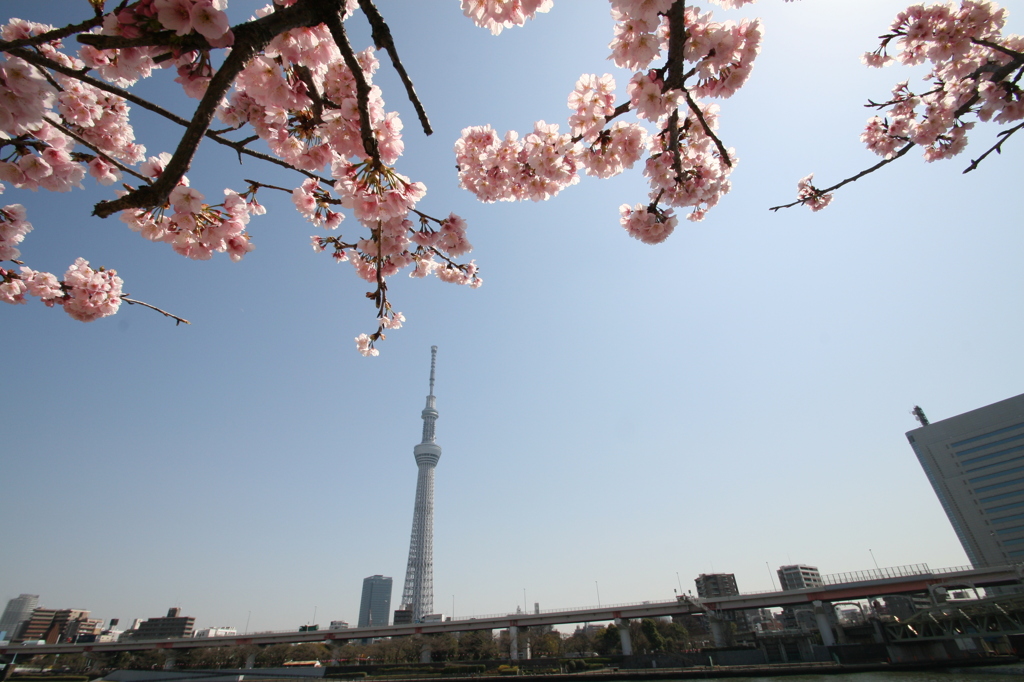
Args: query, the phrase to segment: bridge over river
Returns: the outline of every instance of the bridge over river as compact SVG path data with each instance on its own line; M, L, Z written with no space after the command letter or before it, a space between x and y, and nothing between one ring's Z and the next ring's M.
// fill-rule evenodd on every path
M841 602L887 595L928 592L934 595L940 589L988 588L1024 584L1024 563L980 568L964 567L929 569L925 564L822 576L823 586L795 590L752 593L708 599L679 596L671 600L542 611L538 612L480 616L436 622L328 630L269 632L207 638L157 639L129 639L113 642L0 645L0 656L9 661L17 655L80 653L112 653L125 651L164 650L171 654L175 651L216 646L251 645L263 646L285 643L318 642L343 642L347 640L482 630L509 629L515 659L518 628L590 622L616 621L621 624L630 620L687 614L708 614L714 632L721 623L721 612L811 604L815 607L819 630L826 646L836 643L824 612L831 602ZM632 652L628 628L619 628L625 655Z

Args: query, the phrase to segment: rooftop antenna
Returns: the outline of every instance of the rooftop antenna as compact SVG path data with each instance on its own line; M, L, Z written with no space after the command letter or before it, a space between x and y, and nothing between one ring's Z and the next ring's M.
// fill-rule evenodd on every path
M915 405L911 411L911 412L920 423L923 426L928 426L930 423L923 410L920 406Z

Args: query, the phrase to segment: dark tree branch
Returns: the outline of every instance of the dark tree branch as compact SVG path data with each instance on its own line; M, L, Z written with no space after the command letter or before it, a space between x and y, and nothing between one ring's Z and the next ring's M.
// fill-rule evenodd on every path
M681 162L681 155L679 145L679 111L677 107L672 113L667 121L668 143L668 147L672 154L672 167L675 172L675 181L682 184L683 178L683 174Z
M372 159L377 166L381 164L377 141L370 122L368 104L370 89L360 65L348 40L346 31L340 13L336 12L327 14L325 21L355 81L363 147L368 157Z
M324 101L317 88L311 72L307 66L299 64L293 67L294 72L306 87L308 95L312 103L314 122L319 125L323 123L323 115Z
M914 147L916 143L910 142L903 147L892 157L884 160L869 168L826 189L818 190L818 195L830 193L869 174L876 171L902 157ZM798 200L789 204L772 207L768 209L774 211L795 206L806 203L806 200Z
M174 31L165 30L132 38L98 34L83 34L76 37L79 42L102 50L141 47L165 47L186 52L197 50L208 50L213 48L202 34L194 33L178 37Z
M676 0L667 14L669 22L669 41L667 62L665 68L665 79L663 91L679 90L683 93L689 109L699 121L704 132L714 143L726 165L732 168L732 161L724 145L708 124L704 115L686 87L685 82L687 75L684 71L684 51L688 35L685 25L685 0ZM670 131L670 149L675 157L679 156L677 135L673 146L673 136Z
M40 45L49 42L60 40L71 35L94 28L101 25L103 21L103 16L98 16L80 23L52 30L32 37L9 41L0 41L0 51L7 51L13 48L21 48Z
M732 167L732 161L723 143L713 131L710 127L698 105L692 98L689 92L684 89L683 92L688 104L690 110L695 116L701 125L704 132L715 144L719 152L727 166Z
M983 46L1005 54L1009 56L1016 61L1020 62L1024 60L1024 53L1019 52L987 40L972 38L971 41L974 44Z
M1002 131L998 133L998 137L1002 137L998 142L985 152L978 158L972 161L970 165L963 171L964 175L976 169L983 160L989 155L994 152L1001 154L1001 148L1011 135L1024 127L1024 122L1014 127L1007 130Z
M371 0L358 0L360 7L371 25L372 35L376 48L386 50L391 58L392 64L406 89L407 95L415 109L425 134L429 136L433 132L424 108L417 95L413 84L405 68L398 55L389 27Z

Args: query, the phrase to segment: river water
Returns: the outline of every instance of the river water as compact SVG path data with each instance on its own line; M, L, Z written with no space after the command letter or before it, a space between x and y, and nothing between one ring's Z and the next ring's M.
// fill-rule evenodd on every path
M1024 668L1019 664L998 668L981 669L975 668L953 669L925 672L867 672L847 674L812 675L802 675L765 677L729 678L733 682L906 682L1018 682L1024 679Z

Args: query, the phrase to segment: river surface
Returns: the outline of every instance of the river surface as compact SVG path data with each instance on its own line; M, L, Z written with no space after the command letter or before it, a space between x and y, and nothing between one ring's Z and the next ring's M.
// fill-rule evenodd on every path
M772 677L760 677L728 678L732 682L880 682L1017 682L1024 678L1020 664L1002 668L1001 672L996 671L1000 669L955 669L925 672L868 672L844 674L812 675L792 675Z

